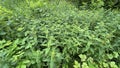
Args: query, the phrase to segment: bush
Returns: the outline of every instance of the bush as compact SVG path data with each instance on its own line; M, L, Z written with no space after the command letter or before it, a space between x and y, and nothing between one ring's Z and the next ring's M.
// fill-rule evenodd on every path
M66 0L72 2L74 5L81 9L84 9L82 8L86 9L85 8L89 9L88 8L90 9L93 8L91 9L96 8L94 9L102 8L109 9L113 8L111 9L120 8L119 3L120 5L120 0Z
M119 57L120 51L120 45L119 47L120 41L120 25L119 21L120 17L120 13L116 11L107 10L109 11L107 11L103 9L93 10L79 10L74 6L70 4L65 1L60 1L57 5L55 0L55 2L41 1L43 0L37 1L38 0L34 1L33 0L27 1L28 0L24 1L20 1L21 5L17 6L13 6L13 7L8 9L7 6L5 6L2 2L0 9L0 62L0 68L53 68L106 68L110 67L113 68L119 68L120 62L120 55ZM9 2L5 2L8 3L9 5Z

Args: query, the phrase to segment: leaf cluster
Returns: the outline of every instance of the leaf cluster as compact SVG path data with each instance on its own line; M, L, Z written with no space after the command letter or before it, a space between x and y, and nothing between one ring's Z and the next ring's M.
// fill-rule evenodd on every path
M117 11L106 10L102 9L92 10L79 10L74 6L63 0L64 1L59 1L59 5L57 1L53 2L40 0L25 0L23 1L15 0L19 2L17 3L13 3L10 5L10 3L15 1L9 0L4 0L4 2L0 0L0 49L0 68L119 68L120 66L120 17L120 13Z

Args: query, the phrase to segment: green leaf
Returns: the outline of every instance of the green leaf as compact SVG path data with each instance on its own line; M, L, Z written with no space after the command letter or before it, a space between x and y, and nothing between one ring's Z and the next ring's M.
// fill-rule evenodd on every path
M118 52L113 52L115 58L118 58L119 56Z
M20 28L18 28L17 31L21 31L25 28L22 27Z
M108 58L111 59L113 58L113 55L111 54L107 54Z
M108 63L103 63L103 67L107 68L108 67L109 67Z
M85 56L87 55L81 54L79 56L81 59L81 61L85 61L87 57Z
M116 63L112 61L111 63L110 61L110 64L111 68L117 68L119 67L115 64Z
M5 32L1 32L0 30L0 35L5 35L7 33Z
M88 62L88 64L89 68L97 68L94 63L95 62L90 63L92 62Z
M7 41L5 44L1 45L0 44L0 49L5 47L8 46L9 46L13 43L11 41ZM1 42L2 42L2 41L1 40ZM3 42L4 42L4 41L3 40Z
M74 63L73 67L76 68L80 68L80 63L79 62L75 60Z
M24 60L23 63L24 64L30 63L30 60Z
M21 68L26 68L26 65L21 65Z
M26 65L22 64L21 64L16 67L17 68L26 68Z
M86 64L88 63L83 62L82 67L83 68L88 68L90 67Z

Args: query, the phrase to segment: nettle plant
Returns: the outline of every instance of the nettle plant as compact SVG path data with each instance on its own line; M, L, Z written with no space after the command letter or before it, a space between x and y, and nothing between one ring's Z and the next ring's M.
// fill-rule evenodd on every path
M103 8L109 9L112 8L112 9L116 8L120 8L119 3L120 5L120 0L67 0L65 1L70 1L71 2L76 6L81 9L94 9L92 8L96 9Z
M119 48L120 40L120 22L119 24L120 18L120 13L116 11L110 11L112 10L105 11L104 9L90 10L79 10L65 1L60 1L59 4L55 4L59 1L55 2L51 2L47 1L47 2L40 0L36 1L30 0L31 1L26 0L25 2L21 1L18 6L14 6L10 9L2 3L0 9L0 26L3 28L0 28L0 68L119 68L120 62L120 55L119 57L120 51L120 46ZM9 2L5 2L8 3L9 5ZM24 12L23 10L24 7Z

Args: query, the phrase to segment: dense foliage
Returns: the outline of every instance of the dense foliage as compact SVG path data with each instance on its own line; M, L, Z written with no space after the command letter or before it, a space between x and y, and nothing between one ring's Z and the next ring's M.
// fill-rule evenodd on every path
M107 10L103 8L95 9L97 6L91 7L94 9L90 9L80 10L73 5L69 2L64 0L57 0L55 1L49 0L0 0L0 68L120 68L120 12L117 10L111 10L109 9ZM87 8L88 7L80 6L83 8Z
M71 2L75 5L77 6L75 7L81 8L81 6L85 6L84 10L86 7L87 9L90 8L88 9L93 8L91 9L95 8L99 8L102 7L106 9L108 9L112 8L112 9L116 8L120 8L120 0L67 0L65 1L70 1Z

